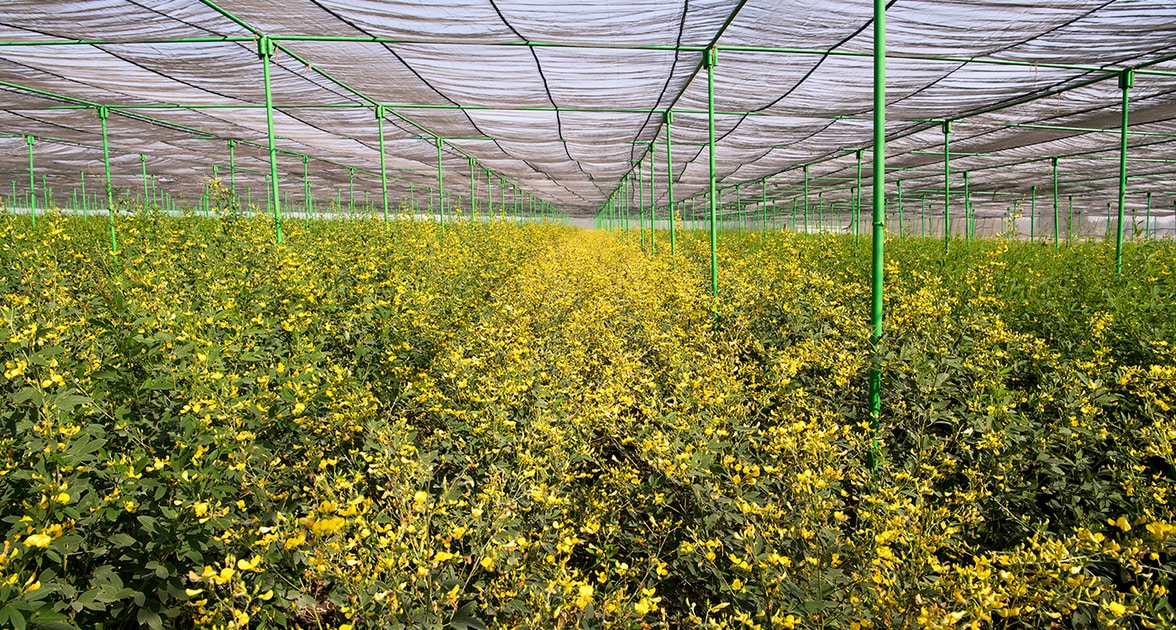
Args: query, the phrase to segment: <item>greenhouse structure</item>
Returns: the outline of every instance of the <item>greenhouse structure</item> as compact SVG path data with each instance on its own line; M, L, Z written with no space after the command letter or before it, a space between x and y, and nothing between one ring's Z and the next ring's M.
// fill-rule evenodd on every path
M1176 8L1174 0L716 0L585 2L346 0L5 0L0 10L0 310L4 323L0 488L7 536L0 560L0 627L729 627L1165 627L1176 622L1176 516L1169 487L1176 482Z

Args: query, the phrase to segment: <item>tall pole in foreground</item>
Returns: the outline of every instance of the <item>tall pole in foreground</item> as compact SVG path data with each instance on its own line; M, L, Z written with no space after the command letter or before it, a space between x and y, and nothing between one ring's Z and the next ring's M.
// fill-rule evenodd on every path
M942 124L942 129L944 136L944 222L943 230L944 240L944 251L948 251L950 234L950 143L951 121L945 120Z
M114 215L115 210L114 203L113 189L111 181L111 174L107 122L109 111L106 106L101 106L96 110L101 123L101 130L106 192L111 240L111 253L116 265L118 259L117 250L117 242Z
M437 159L438 198L439 220L442 230L444 230L445 220L443 177L442 150L443 146L442 137L436 137Z
M869 375L869 420L873 438L867 464L872 471L878 468L877 439L881 407L881 359L879 346L883 331L883 280L884 246L885 178L885 109L886 105L885 78L885 0L874 0L874 55L873 186L873 225L871 283L871 347L873 355Z
M270 62L276 47L274 41L267 36L262 36L258 41L258 53L263 63L263 75L267 128L267 139L270 167L270 191L274 206L274 215L276 239L277 243L281 244L283 239L278 181L277 158L273 117L273 104L270 71Z
M714 67L717 62L717 50L712 47L704 51L704 64L707 70L708 142L710 238L711 288L712 295L715 299L713 314L717 316L718 280L717 269L717 210L716 203L717 197L715 155L714 91Z
M1115 269L1116 275L1121 274L1122 266L1122 252L1123 226L1126 186L1127 179L1126 170L1126 161L1128 142L1128 112L1129 90L1133 85L1134 73L1132 69L1125 69L1119 75L1119 86L1122 92L1122 99L1119 178L1115 257Z
M381 188L382 196L383 218L386 224L389 218L389 204L386 165L386 158L384 128L383 122L384 122L385 109L384 105L380 104L375 107L375 115L377 119L378 142L379 146Z
M667 168L667 184L670 226L670 235L671 257L676 253L676 223L673 187L672 141L671 136L672 113L666 110L664 121L666 130Z

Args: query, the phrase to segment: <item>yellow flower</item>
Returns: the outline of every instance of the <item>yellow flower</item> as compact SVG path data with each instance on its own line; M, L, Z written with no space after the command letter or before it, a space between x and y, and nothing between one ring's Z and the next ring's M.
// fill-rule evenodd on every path
M334 517L330 518L316 520L312 527L312 531L317 535L323 536L332 534L343 528L346 523L345 519L341 517Z
M1126 607L1122 604L1116 601L1112 601L1108 603L1107 607L1114 617L1119 617L1123 616L1126 612Z
M47 548L52 541L52 537L42 534L32 534L24 540L24 545L31 547Z

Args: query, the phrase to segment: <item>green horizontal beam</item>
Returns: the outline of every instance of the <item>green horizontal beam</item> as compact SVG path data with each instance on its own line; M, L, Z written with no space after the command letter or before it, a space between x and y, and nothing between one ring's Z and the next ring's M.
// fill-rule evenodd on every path
M680 52L704 52L708 47L697 45L633 45L603 42L497 41L472 41L468 39L428 39L294 35L271 35L270 39L280 42L344 43L369 43L389 45L548 48L626 50ZM0 47L27 47L77 45L101 46L106 45L149 45L235 43L254 42L256 37L232 36L210 36L208 37L117 39L56 39L46 40L0 41ZM1026 61L980 57L922 54L887 51L889 58L947 63L971 63L989 65L1118 73L1126 66L1058 63ZM759 46L716 45L717 51L729 53L761 53L810 56L835 56L871 58L873 53L869 51ZM212 3L204 3L244 28L258 35L262 32ZM1141 68L1136 73L1160 76L1176 76L1176 71Z

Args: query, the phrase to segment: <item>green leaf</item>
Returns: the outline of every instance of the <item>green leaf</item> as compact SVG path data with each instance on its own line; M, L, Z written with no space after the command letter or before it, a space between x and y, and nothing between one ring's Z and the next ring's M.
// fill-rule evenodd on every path
M470 601L458 609L455 613L449 624L455 630L485 630L486 625L473 614L476 606L476 602Z

